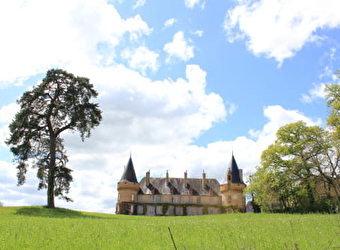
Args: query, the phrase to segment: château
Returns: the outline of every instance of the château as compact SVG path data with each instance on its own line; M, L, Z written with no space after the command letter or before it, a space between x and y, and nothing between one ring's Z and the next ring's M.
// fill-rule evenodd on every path
M116 214L142 215L169 216L196 215L229 213L238 211L244 213L246 206L243 191L246 186L243 180L243 170L238 168L234 155L232 154L231 160L228 168L226 172L224 183L220 184L217 179L213 179L207 178L206 173L202 172L202 178L188 178L187 172L184 172L183 178L176 178L170 177L167 171L165 177L151 177L149 170L146 174L138 183L131 155L125 168L122 176L117 186L118 192L118 198L116 206Z

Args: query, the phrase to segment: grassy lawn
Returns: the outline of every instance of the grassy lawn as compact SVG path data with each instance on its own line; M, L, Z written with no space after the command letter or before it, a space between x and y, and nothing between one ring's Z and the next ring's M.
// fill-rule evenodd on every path
M0 207L0 249L114 249L175 249L168 228L170 228L173 238L178 249L261 249L340 249L340 215L315 214L299 215L277 214L231 214L181 217L157 217L116 215L80 212L60 208L52 210L35 206L33 207Z

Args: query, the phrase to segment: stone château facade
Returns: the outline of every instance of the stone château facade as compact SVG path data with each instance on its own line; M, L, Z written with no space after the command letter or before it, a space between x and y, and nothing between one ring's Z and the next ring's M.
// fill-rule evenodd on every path
M234 155L232 155L230 164L226 174L225 183L220 184L218 180L206 178L206 173L202 173L202 178L188 178L186 171L183 178L171 178L167 172L165 177L150 177L150 170L138 183L136 176L132 160L130 155L128 163L124 170L122 177L117 186L118 192L118 198L116 206L116 214L144 215L167 215L171 216L190 215L217 214L238 211L245 212L245 199L243 192L246 185L243 181L243 175L242 170L238 168Z

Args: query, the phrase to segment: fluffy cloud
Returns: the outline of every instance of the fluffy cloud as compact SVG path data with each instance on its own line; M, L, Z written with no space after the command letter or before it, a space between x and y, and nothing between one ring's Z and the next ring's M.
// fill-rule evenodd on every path
M149 69L153 72L157 71L158 67L159 67L158 60L159 55L156 53L143 46L142 46L132 50L125 49L122 53L122 57L128 60L128 64L132 69L136 69L140 71L143 75L145 75L147 70Z
M144 6L146 2L146 0L137 0L134 6L133 5L133 9L135 9L139 7Z
M0 79L0 83L22 81L33 75L44 72L49 68L61 65L65 66L77 62L97 64L105 62L110 63L116 57L115 48L124 38L127 33L131 42L144 35L148 35L152 31L139 15L123 20L114 7L103 0L90 0L85 2L78 0L63 0L55 2L40 0L23 1L7 2L0 1L0 31L2 35L0 51L0 66L3 70Z
M317 84L313 83L313 87L310 91L309 89L309 94L302 94L301 101L307 103L311 103L315 100L320 98L324 99L326 94L325 92L325 88L326 84L325 83L321 83Z
M194 46L188 44L192 41L185 39L183 31L179 31L174 35L173 40L173 41L164 45L164 50L168 55L167 60L168 64L171 60L176 58L184 61L188 61L190 59L194 57Z
M169 27L170 27L175 24L178 20L174 18L169 18L171 19L166 20L164 24L164 28L162 29L165 29Z
M197 30L191 33L194 34L198 36L198 37L202 37L203 35L203 30Z
M236 39L245 39L249 50L256 55L263 55L276 60L281 64L285 59L293 56L308 42L314 42L323 39L316 34L317 29L324 28L332 28L339 27L340 23L340 17L337 10L340 8L340 2L336 0L315 1L301 0L303 1L288 0L284 1L276 0L272 0L248 1L238 0L238 5L227 13L224 26L228 36L228 40L232 42Z
M5 146L5 141L8 136L9 132L9 128L8 128L7 124L9 124L13 118L14 114L19 111L19 107L17 104L13 103L14 104L11 104L1 107L0 112L0 125L3 124L5 124L5 126L1 126L0 129L0 146Z
M201 1L199 0L185 0L184 2L186 7L188 8L192 8L196 5L200 4ZM205 7L205 3L204 1L201 5L201 8L204 9Z

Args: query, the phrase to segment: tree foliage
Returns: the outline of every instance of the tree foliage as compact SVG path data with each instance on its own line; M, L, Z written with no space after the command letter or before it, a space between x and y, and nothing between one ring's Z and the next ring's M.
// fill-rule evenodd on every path
M47 188L47 206L54 209L54 197L57 196L70 201L71 199L66 196L70 188L70 183L72 180L71 170L66 165L68 160L61 135L66 130L79 132L81 136L82 140L90 136L90 132L94 127L98 126L102 118L98 104L90 102L90 98L96 98L98 94L93 88L88 79L83 77L77 77L72 74L60 69L51 69L47 73L41 84L26 92L22 96L17 102L20 106L20 110L15 116L15 118L9 126L10 132L10 137L5 141L9 145L17 163L17 169L18 185L23 185L25 182L25 176L29 166L37 169L37 176L39 180L38 189Z
M340 200L340 85L328 85L326 88L327 94L327 104L331 109L331 113L327 121L329 126L325 129L319 126L308 126L301 121L283 126L277 132L275 142L271 145L262 153L261 160L261 165L257 167L256 171L251 177L247 192L253 194L257 202L264 210L271 211L285 211L290 212L297 211L301 212L322 211L333 211L339 208Z

